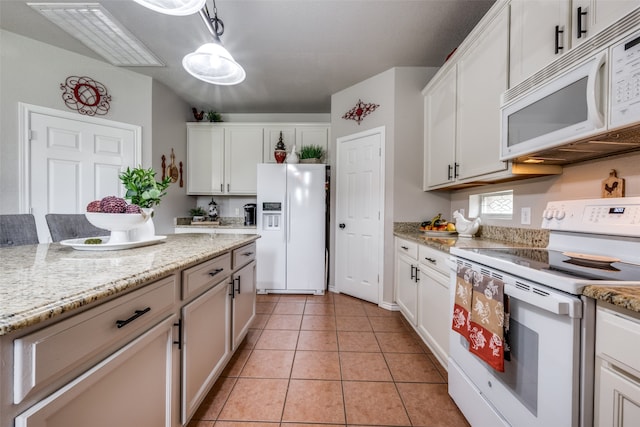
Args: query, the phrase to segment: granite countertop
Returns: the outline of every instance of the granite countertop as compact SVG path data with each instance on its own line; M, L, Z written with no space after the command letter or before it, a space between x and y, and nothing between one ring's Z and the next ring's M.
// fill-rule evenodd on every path
M468 248L515 247L546 247L548 243L548 230L525 229L502 227L481 227L477 237L469 238L460 238L455 235L444 237L432 237L427 235L419 230L419 223L396 223L394 229L394 235L401 238L438 249L448 253L451 247ZM593 285L585 287L583 295L600 301L604 301L628 310L640 313L640 288L636 286L607 286Z
M217 225L205 223L200 224L196 223L197 224L184 224L176 225L175 228L206 228L229 229L237 229L241 230L245 229L250 230L256 230L257 226L255 225L249 226L234 224L222 223Z
M168 236L162 243L138 248L113 251L81 251L55 243L22 246L0 249L1 264L0 269L0 336L49 319L99 300L150 282L214 257L220 254L258 239L259 235L241 234L177 234Z

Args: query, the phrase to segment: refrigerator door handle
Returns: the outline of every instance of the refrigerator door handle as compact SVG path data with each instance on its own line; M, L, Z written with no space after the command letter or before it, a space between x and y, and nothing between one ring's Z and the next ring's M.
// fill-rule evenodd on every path
M286 209L286 239L287 243L289 243L291 239L290 240L291 226L291 219L290 215L291 209L291 203L290 205L291 198L290 194L287 194Z

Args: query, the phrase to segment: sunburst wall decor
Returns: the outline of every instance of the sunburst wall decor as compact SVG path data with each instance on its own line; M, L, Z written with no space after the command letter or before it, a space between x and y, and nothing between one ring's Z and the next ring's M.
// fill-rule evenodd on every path
M380 105L376 104L370 103L365 104L359 99L358 103L351 109L344 114L341 118L348 120L354 120L357 122L358 126L363 119L363 118L375 110Z

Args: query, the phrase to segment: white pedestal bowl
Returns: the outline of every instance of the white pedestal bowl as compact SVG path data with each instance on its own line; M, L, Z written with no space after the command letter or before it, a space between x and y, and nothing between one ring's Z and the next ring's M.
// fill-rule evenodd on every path
M129 242L129 230L137 228L150 219L150 215L138 213L110 213L86 212L85 215L88 221L95 226L110 231L109 244Z

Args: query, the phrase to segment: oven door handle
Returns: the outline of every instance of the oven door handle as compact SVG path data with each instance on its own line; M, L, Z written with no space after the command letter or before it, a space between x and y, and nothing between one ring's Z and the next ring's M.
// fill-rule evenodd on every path
M504 293L512 298L525 302L534 306L558 315L567 315L573 318L578 318L582 317L580 300L549 294L539 294L529 290L521 289L511 284L505 283L504 288Z

